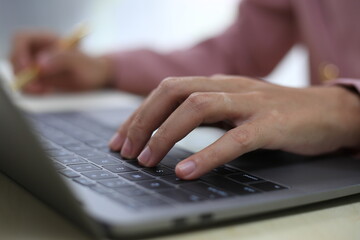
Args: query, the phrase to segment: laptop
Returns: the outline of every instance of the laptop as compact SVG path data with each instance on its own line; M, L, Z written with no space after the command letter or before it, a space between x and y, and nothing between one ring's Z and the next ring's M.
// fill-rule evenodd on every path
M183 181L174 174L174 166L192 153L175 146L156 168L145 168L138 165L135 159L123 159L119 154L108 149L107 142L118 126L134 110L125 108L111 111L82 112L30 113L17 109L3 89L0 88L0 170L44 202L52 207L85 230L98 237L124 238L149 236L155 234L182 230L199 226L213 225L218 222L250 216L327 200L358 193L360 192L360 161L349 156L336 154L313 157L307 157L280 151L259 150L244 155L214 170L197 180L191 181ZM117 119L116 124L110 119Z

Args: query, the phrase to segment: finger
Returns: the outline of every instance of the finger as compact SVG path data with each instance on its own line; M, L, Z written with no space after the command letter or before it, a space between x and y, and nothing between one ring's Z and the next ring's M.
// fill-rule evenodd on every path
M246 85L253 85L251 81L245 80L243 84L234 83L233 79L228 79L220 80L216 78L198 77L180 77L178 78L171 78L164 80L154 92L150 96L146 102L137 113L132 122L125 131L127 136L124 142L124 147L121 152L123 156L130 158L136 157L141 151L155 129L157 129L166 118L175 110L177 106L193 92L212 92L225 91L234 92L239 87L243 87Z
M223 99L222 94L216 93L193 93L172 113L158 129L154 135L149 140L147 145L138 157L140 164L149 167L155 166L173 146L178 141L184 137L195 128L204 122L209 121L209 118L212 118L215 112L217 117L214 120L220 121L222 117L226 117L226 112L227 106Z
M40 54L37 58L37 63L41 69L41 73L40 71L42 77L58 75L73 69L80 65L82 59L80 58L78 53L74 51L51 51L53 52L48 52Z
M126 123L127 124L122 125L118 132L121 136L125 136L125 138L120 145L121 151L121 155L128 158L135 158L143 148L155 129L157 129L160 125L177 107L187 96L191 90L184 90L183 86L187 85L186 82L191 80L188 78L177 78L179 79L169 78L162 82L157 89L155 89L145 101Z
M265 126L262 121L249 121L240 126L229 131L214 143L199 152L180 162L176 167L176 174L179 178L189 180L198 178L213 169L230 161L243 154L261 148L265 148L269 141L272 137L270 128Z
M113 151L120 151L121 148L125 141L126 136L127 134L127 130L130 125L140 109L140 108L141 107L137 108L135 112L133 112L127 120L121 125L117 131L110 140L108 146L109 144L109 148Z
M21 70L30 66L35 61L35 57L38 53L38 52L55 46L58 40L57 36L51 33L45 32L22 32L14 36L13 42L13 46L11 51L10 58L14 68L14 71L17 72Z
M238 104L235 108L233 99L239 99L239 97L233 94L223 93L194 93L189 96L184 103L179 106L159 128L149 141L146 147L138 157L140 163L145 166L150 167L155 166L177 142L183 138L202 123L212 123L217 122L231 118L234 116L245 119L249 117L254 110L254 108L249 108L247 104Z
M128 130L133 123L134 123L134 119L143 111L150 107L151 109L151 105L156 104L156 101L152 99L152 97L156 99L158 95L163 95L159 93L154 93L155 91L159 92L163 89L165 89L165 87L161 87L161 86L165 84L163 83L168 80L164 80L160 85L160 90L159 89L155 89L144 101L128 119L119 127L117 131L114 135L109 142L109 146L113 151L117 151L121 149L125 141L128 134ZM131 138L127 138L128 143L127 145L131 144L132 140L133 142L133 137L129 137ZM167 99L163 99L165 100L160 103L169 103L169 105L171 105L170 101ZM168 106L167 105L163 106L157 107L157 109L162 108L167 108ZM170 98L170 96L167 97ZM154 115L156 114L155 112Z
M133 122L135 118L142 109L143 109L144 105L146 105L149 100L149 97L142 102L142 103L127 119L124 123L121 124L117 131L110 140L109 142L109 146L111 150L115 151L119 151L124 143L126 139L127 134L127 130Z
M59 91L73 92L83 90L85 90L83 85L81 81L77 81L77 79L81 79L81 76L79 76L79 72L86 70L82 65L84 60L82 55L75 51L57 52L52 51L40 54L37 58L37 63L40 68L40 73L38 79L37 79L40 84L47 85Z
M174 145L178 141L187 135L191 131L202 123L207 122L216 122L225 119L231 106L229 106L231 101L227 100L228 97L221 93L193 93L173 112L159 128L156 133L152 136L144 150L141 153L138 158L141 164L148 167L156 165Z

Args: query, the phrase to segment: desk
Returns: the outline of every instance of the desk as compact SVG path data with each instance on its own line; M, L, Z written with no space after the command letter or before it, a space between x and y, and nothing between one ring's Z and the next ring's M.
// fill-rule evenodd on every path
M246 219L219 225L215 227L156 237L151 239L166 240L199 240L204 239L208 240L219 239L233 240L238 239L274 240L289 239L353 239L360 240L360 194L322 203ZM4 175L0 174L0 187L1 191L0 206L0 239L89 239L89 237L56 212L38 200ZM36 98L26 99L22 97L16 97L16 101L23 107L35 111L42 111L68 109L80 108L114 107L131 104L139 104L142 99L132 95L122 93L106 92L107 93L87 94L80 96L56 96L43 99ZM186 147L198 148L202 147L191 144L198 137L205 132L198 131L180 144ZM214 138L218 137L219 132L211 132Z

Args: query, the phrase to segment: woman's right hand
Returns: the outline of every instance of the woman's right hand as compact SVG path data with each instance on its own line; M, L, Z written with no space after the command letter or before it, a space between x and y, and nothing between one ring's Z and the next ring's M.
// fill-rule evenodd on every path
M34 94L44 94L56 91L67 91L67 92L92 90L103 87L109 84L110 77L110 64L108 59L101 57L91 57L83 53L75 47L71 49L60 49L60 38L54 34L47 32L32 32L20 32L14 37L12 50L10 56L15 75L16 74L27 68L34 66L39 67L40 71L38 78L26 85L23 92Z

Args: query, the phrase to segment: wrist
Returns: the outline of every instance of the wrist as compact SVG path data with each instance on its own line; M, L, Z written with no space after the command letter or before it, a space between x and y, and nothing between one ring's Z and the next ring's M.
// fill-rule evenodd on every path
M344 147L353 148L359 149L360 145L360 97L357 91L354 91L354 89L341 85L330 86L337 93L332 97L338 101L338 105L337 106L339 110L338 113L339 121L338 123L345 132L346 139L344 143Z
M96 58L99 68L98 67L99 79L100 87L107 88L109 88L113 86L113 79L115 78L115 74L113 64L111 59L105 56L101 56Z

